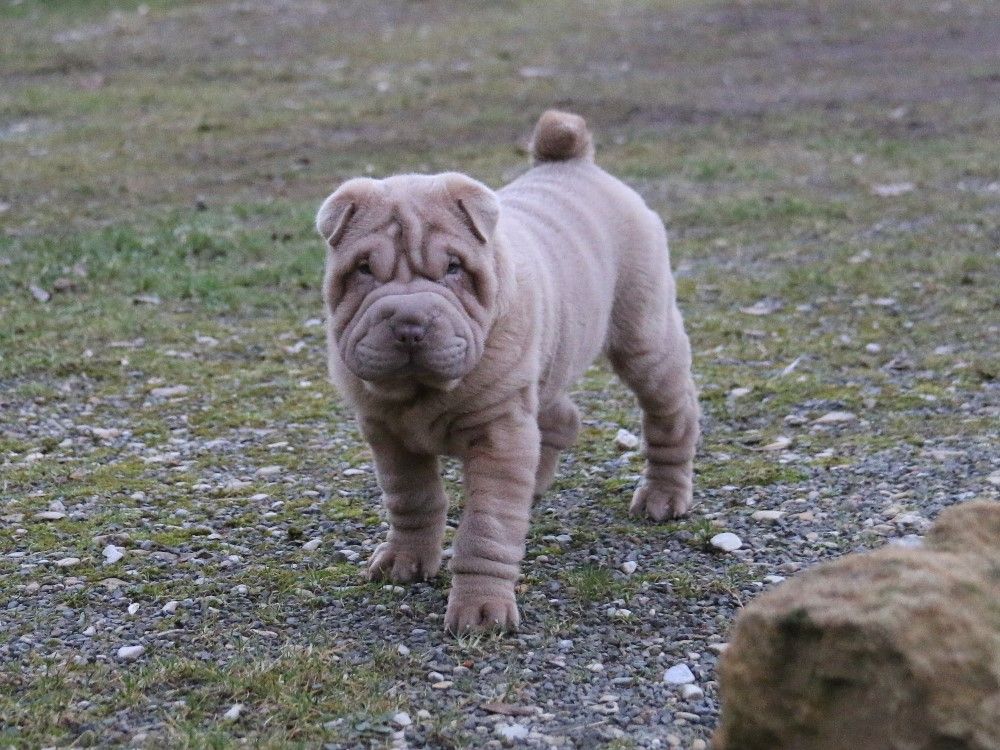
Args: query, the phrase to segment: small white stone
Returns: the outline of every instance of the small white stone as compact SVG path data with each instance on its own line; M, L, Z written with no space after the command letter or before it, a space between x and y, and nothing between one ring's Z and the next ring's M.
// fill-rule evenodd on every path
M663 676L663 681L668 684L675 685L683 685L695 682L695 676L686 664L682 663L673 666L666 670Z
M141 605L137 602L133 602L127 607L128 615L135 615L139 610Z
M753 390L748 387L737 387L732 389L731 389L727 395L731 399L737 399L747 395Z
M865 345L865 349L867 353L876 354L881 352L882 348L880 344L872 342Z
M51 521L60 520L66 517L65 513L58 511L43 511L34 514L33 518L37 520L46 521Z
M436 682L440 682L444 680L444 675L439 672L433 671L427 675L428 680L433 683Z
M732 552L742 547L742 540L735 534L731 532L723 532L712 537L709 543L715 548L727 552Z
M311 551L315 551L319 547L321 543L321 539L316 538L306 542L302 545L304 550Z
M872 185L871 190L872 194L878 197L896 197L914 191L916 186L913 182L902 182Z
M495 732L509 742L526 739L529 733L529 728L522 724L507 724L501 723L496 725Z
M853 421L857 418L853 412L843 411L831 411L814 420L814 424L828 424L845 423Z
M91 434L96 437L102 440L110 440L121 435L121 430L113 428L102 428L96 427L91 429Z
M90 637L96 634L96 627L90 624L83 632L84 636Z
M114 564L123 558L125 553L124 548L111 544L105 546L102 552L105 562L105 564Z
M427 720L432 718L432 714L428 710L424 709L419 709L417 712L417 717L422 720Z
M153 388L150 393L153 397L160 398L167 398L184 395L190 391L189 386L183 385L176 385L174 386L168 386Z
M367 472L361 469L353 468L348 468L342 472L343 475L348 477L365 475Z
M635 448L639 445L640 441L639 437L627 430L623 428L619 429L615 437L615 444L619 447L626 450L630 450Z
M770 452L774 452L783 450L789 447L792 442L791 438L784 436L779 436L773 441L763 446L760 450Z
M1000 486L1000 469L991 473L987 478L987 482L995 486Z
M453 681L449 680L444 680L435 683L430 686L434 689L443 690L449 689L453 685Z
M770 583L775 584L783 582L786 578L780 575L771 574L764 576L763 581Z
M399 644L397 647L397 652L402 656L406 656L410 655L411 651L407 646L403 644Z
M236 721L241 715L243 708L243 704L237 703L230 707L223 715L223 720L230 722Z
M752 518L756 521L760 522L773 523L781 519L786 514L782 511L776 510L761 510L753 513Z
M722 643L712 643L708 644L707 649L717 654L722 654L729 648L729 644L724 642Z
M402 711L395 714L392 718L392 723L399 727L407 727L412 725L412 721L408 713Z
M117 651L118 658L127 661L132 661L137 659L145 653L145 646L139 645L135 645L131 646L122 646Z
M80 558L74 557L66 557L56 561L55 564L58 567L65 568L72 567L79 564L81 562Z
M276 465L260 467L256 472L257 475L262 477L273 476L279 474L283 469L283 467Z
M707 744L704 740L700 739L694 739L690 747L690 750L707 750Z
M691 683L682 685L680 692L682 699L690 701L696 701L702 699L704 696L704 692L702 688L697 685Z
M172 600L166 603L162 608L162 612L169 614L173 614L177 610L180 605L180 601Z
M603 664L599 662L594 662L585 667L590 671L596 673L602 672L606 669Z
M625 561L619 566L621 571L627 575L632 575L636 570L638 566L637 561Z

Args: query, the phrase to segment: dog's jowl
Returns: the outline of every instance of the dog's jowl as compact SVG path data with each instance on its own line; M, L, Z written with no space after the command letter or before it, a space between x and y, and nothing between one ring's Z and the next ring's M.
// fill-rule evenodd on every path
M698 435L698 407L690 370L690 348L676 303L664 225L635 192L596 165L587 125L576 115L549 111L537 123L532 146L533 168L498 192L459 173L349 180L323 202L316 223L328 246L324 290L328 313L329 368L334 382L356 412L372 451L392 530L369 562L369 575L404 582L433 577L440 568L448 502L439 473L438 455L458 456L464 468L464 510L455 538L446 626L453 632L494 628L514 629L520 619L514 595L533 501L553 480L560 451L573 443L581 420L566 391L602 352L637 397L642 410L646 469L629 509L656 521L686 513L691 501L692 462Z

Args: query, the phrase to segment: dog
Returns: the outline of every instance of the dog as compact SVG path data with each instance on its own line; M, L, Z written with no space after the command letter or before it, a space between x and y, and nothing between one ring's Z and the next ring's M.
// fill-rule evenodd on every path
M566 391L601 353L607 356L616 373L636 395L641 408L646 466L629 511L659 521L687 513L692 499L692 465L699 433L699 409L691 371L690 347L677 305L664 224L634 191L596 165L591 135L582 117L552 109L540 117L531 140L532 168L497 192L461 173L350 179L321 203L315 225L328 246L323 286L327 317L328 366L333 383L356 413L362 433L370 445L391 529L368 563L368 577L402 583L434 577L440 568L448 502L439 471L439 455L459 457L464 473L464 511L455 535L445 625L450 633L517 628L520 619L514 591L524 553L532 503L553 481L560 451L574 443L581 420Z

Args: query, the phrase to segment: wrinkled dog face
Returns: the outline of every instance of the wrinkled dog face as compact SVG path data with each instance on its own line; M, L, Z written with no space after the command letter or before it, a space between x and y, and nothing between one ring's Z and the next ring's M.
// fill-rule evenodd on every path
M446 174L429 177L408 175L379 180L360 178L345 183L322 204L317 217L317 228L328 244L324 292L330 315L330 338L345 366L359 378L372 384L414 383L446 389L470 372L482 357L486 335L495 316L501 273L492 239L499 211L495 195L488 188L461 174Z

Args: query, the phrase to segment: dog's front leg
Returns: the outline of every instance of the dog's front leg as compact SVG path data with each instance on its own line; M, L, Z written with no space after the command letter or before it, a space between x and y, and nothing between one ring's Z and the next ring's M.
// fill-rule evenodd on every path
M387 578L396 582L408 582L433 578L440 568L448 502L439 471L437 456L416 454L408 450L391 436L382 435L370 438L379 482L391 526L387 541L379 545L369 561L368 574L370 579Z
M450 564L453 577L446 615L446 628L453 633L493 629L514 630L520 622L515 596L515 588L525 548L539 449L539 434L536 418L528 415L517 415L493 423L484 439L475 442L464 459L466 497L464 510L454 543L454 556Z

